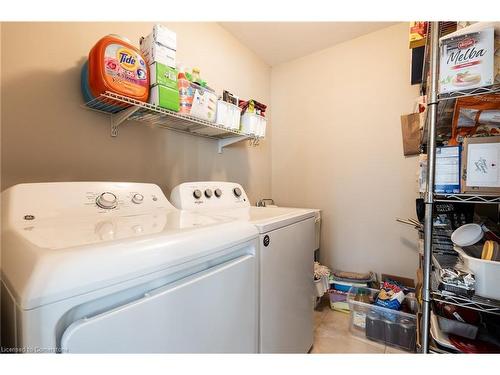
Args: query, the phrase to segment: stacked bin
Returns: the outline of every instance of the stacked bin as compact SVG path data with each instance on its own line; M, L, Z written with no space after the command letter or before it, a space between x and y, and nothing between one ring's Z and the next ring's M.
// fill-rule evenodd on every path
M394 310L379 306L373 304L355 300L356 296L362 292L368 295L371 303L375 300L379 290L367 288L362 288L352 287L348 294L347 299L350 310L350 330L352 334L408 351L414 352L416 348L416 314L418 307L416 299L411 297L406 297L403 303L410 312Z

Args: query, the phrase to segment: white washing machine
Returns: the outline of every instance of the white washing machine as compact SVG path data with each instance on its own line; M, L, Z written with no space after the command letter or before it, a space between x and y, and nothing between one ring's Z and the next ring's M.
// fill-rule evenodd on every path
M176 186L171 193L170 200L177 208L211 215L215 218L232 217L244 222L251 222L259 230L259 278L260 282L259 317L259 351L263 353L307 353L313 345L313 260L316 247L315 234L315 221L318 210L275 207L252 207L244 190L240 184L224 182L189 182Z
M151 184L100 182L72 182L68 183L44 183L16 185L2 193L2 310L1 345L13 352L155 353L234 352L256 352L258 348L258 290L256 249L258 245L258 232L253 225L225 218L216 218L178 210L170 204L158 186Z

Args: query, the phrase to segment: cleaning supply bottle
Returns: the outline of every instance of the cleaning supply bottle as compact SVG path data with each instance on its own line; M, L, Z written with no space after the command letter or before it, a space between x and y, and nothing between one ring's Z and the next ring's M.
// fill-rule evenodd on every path
M196 67L195 66L192 70L192 82L199 83L200 85L201 80L200 73L200 69Z
M190 114L193 98L193 92L189 81L186 76L184 67L180 65L178 75L177 82L179 93L179 113Z

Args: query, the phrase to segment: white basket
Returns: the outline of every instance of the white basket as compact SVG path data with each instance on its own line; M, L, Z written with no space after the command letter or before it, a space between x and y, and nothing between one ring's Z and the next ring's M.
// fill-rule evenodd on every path
M260 137L265 137L266 132L266 128L267 122L265 117L258 115L254 113L245 112L241 117L241 131L247 134L251 134Z
M500 300L500 262L496 261L483 260L469 256L458 246L454 246L454 248L459 254L463 261L465 266L475 275L475 294L482 297Z
M216 123L230 129L236 130L240 130L240 123L241 109L236 105L220 100L218 100L217 104Z

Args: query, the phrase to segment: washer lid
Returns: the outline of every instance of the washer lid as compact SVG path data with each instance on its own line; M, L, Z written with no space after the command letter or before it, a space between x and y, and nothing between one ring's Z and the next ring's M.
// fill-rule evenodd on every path
M19 184L2 193L2 278L22 309L29 309L92 291L159 271L163 271L182 264L187 268L190 261L203 257L208 260L219 256L220 252L234 245L256 238L258 233L254 226L226 217L215 218L200 214L175 209L166 199L158 186L149 184L94 182L76 182L72 183ZM102 192L110 192L117 197L117 208L105 209L96 205L96 199ZM136 193L143 197L142 203L133 203Z
M274 230L311 218L315 218L320 210L310 209L279 207L260 207L250 206L252 207L225 210L215 211L209 211L217 217L231 217L240 220L248 221L256 226L260 233L265 233Z

